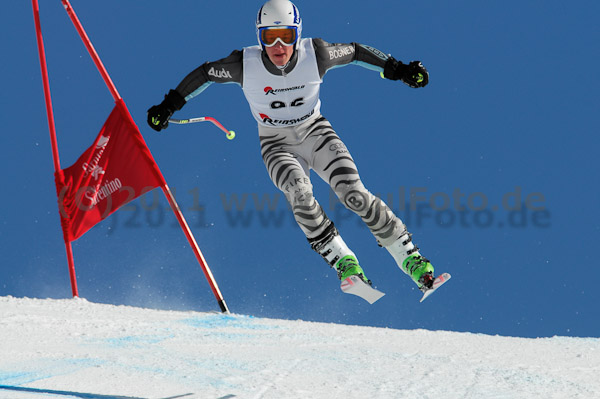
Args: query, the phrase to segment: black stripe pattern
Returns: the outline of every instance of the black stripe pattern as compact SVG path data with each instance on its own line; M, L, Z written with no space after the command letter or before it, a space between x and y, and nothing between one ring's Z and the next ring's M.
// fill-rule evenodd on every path
M309 240L323 234L331 223L322 208L313 195L309 172L311 168L329 184L344 206L359 215L383 247L393 243L405 229L402 222L381 199L377 198L364 187L353 159L342 141L325 118L321 116L297 126L278 128L259 127L261 154L271 180L285 195L291 206L296 221Z

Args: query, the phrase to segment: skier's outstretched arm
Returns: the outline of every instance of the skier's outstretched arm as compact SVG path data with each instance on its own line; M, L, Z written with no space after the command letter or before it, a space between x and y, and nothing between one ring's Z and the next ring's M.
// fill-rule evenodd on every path
M352 64L358 65L378 72L383 73L383 77L392 80L400 80L411 87L415 88L427 86L428 82L428 72L420 61L413 61L408 64L403 63L373 47L357 43L329 43L319 38L314 38L313 43L316 53L320 76L323 77L327 71L334 68Z
M167 127L169 119L175 111L180 110L189 100L202 92L213 83L233 83L242 84L243 70L243 51L235 50L228 57L212 62L206 62L186 76L175 89L171 89L160 104L154 106L149 109L147 122L152 129L159 131Z

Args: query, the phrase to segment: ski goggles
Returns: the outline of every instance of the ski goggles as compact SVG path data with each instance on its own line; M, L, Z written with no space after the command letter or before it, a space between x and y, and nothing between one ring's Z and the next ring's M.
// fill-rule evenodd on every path
M285 46L290 46L294 44L298 39L298 34L297 27L287 26L281 27L269 27L259 28L259 39L262 45L266 47L271 47L275 45L278 41Z

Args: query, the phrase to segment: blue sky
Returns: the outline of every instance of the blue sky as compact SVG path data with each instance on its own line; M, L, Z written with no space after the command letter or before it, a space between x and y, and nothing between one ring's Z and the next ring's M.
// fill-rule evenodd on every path
M599 336L598 293L594 286L600 275L594 250L600 237L597 147L599 127L599 5L592 1L449 2L431 1L414 4L386 0L366 9L363 2L332 3L297 1L303 20L303 36L368 44L405 61L420 59L430 72L430 86L419 90L381 79L373 72L353 65L328 72L322 86L322 109L355 158L365 185L385 200L407 224L423 254L431 259L438 272L451 272L453 281L421 305L414 286L356 217L332 200L327 186L314 175L315 193L377 287L388 294L373 306L340 292L334 272L311 250L261 163L256 126L240 89L235 85L214 85L192 101L175 117L213 116L238 135L230 142L210 124L171 127L157 134L145 125L146 111L189 72L206 61L224 57L233 50L255 44L254 19L261 2L131 1L73 2L73 6L147 142L169 185L176 189L178 200L233 313L408 329L425 328L532 337L560 335ZM4 175L0 236L3 258L0 270L0 295L63 298L71 294L56 202L50 147L30 1L8 2L9 19L1 26L4 60L0 65L3 85L1 165ZM217 310L216 302L159 189L105 220L73 244L80 295L90 301L174 309ZM70 166L94 139L114 104L60 2L42 0L41 11L62 167ZM261 199L267 198L273 207L261 209Z

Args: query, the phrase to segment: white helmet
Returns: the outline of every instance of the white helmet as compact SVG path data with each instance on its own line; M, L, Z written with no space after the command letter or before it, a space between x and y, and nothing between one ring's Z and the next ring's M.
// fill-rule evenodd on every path
M260 46L264 50L264 44L261 40L260 33L261 28L274 27L291 27L295 29L297 35L295 43L295 47L297 50L300 41L302 26L302 21L297 7L291 2L287 0L269 0L259 10L256 21L256 28L257 38Z

